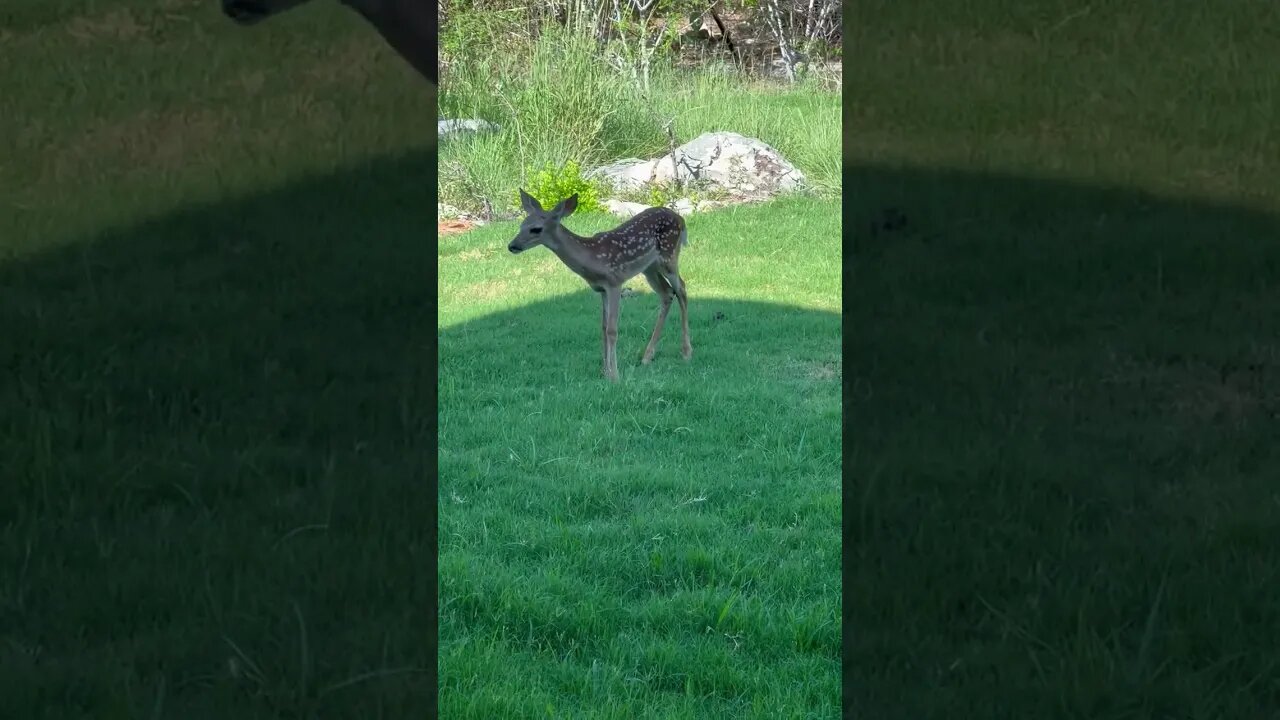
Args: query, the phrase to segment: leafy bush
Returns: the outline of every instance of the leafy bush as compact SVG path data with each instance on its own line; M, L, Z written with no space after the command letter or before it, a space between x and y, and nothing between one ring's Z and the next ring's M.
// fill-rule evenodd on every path
M648 189L648 196L646 199L647 204L656 207L665 206L676 199L674 195L666 185L658 183L652 183Z
M526 191L537 200L543 208L549 209L562 200L575 194L579 195L577 212L598 212L604 209L600 199L599 188L589 180L583 177L579 164L571 160L558 167L548 164L528 180ZM515 196L517 206L519 206L518 191Z

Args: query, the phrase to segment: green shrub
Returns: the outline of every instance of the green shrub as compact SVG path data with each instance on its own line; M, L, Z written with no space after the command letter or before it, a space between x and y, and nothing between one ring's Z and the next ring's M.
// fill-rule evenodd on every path
M654 183L649 186L646 201L650 206L656 207L665 206L670 202L676 199L668 186L660 183Z
M528 179L526 191L537 200L543 208L549 209L562 200L577 193L578 197L577 212L598 212L604 209L601 203L599 188L589 180L582 176L580 165L571 160L558 167L548 164ZM518 192L515 203L519 205Z

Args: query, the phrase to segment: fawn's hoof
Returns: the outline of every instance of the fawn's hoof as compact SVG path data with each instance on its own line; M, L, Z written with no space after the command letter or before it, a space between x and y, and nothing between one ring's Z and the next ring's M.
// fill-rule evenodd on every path
M684 347L682 350L682 356L685 361L691 360L692 355L692 347Z

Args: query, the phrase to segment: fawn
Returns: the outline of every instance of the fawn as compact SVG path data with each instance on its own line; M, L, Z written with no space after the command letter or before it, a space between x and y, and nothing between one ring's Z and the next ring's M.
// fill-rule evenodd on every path
M591 288L602 295L603 373L610 381L618 381L616 346L621 288L628 280L642 273L660 300L657 320L640 362L647 365L653 358L673 297L679 301L682 324L682 355L687 361L692 355L689 333L686 286L678 271L680 249L688 243L685 221L679 214L667 208L655 207L644 210L613 229L588 237L576 235L562 225L563 218L573 213L579 201L576 194L560 202L550 211L544 210L537 200L521 189L520 198L526 217L508 248L515 255L541 243L555 253L568 268L584 279Z

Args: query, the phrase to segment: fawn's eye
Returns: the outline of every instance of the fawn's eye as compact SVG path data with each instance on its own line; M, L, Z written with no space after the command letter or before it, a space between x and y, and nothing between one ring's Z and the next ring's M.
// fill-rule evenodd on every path
M529 232L532 234L539 234L542 230L543 229L539 227L535 227L533 228L529 228Z

